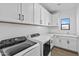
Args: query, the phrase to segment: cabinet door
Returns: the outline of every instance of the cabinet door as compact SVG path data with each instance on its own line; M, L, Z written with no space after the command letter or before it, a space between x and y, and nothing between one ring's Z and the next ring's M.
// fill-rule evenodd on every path
M51 25L51 17L52 17L50 13L48 15L48 25Z
M55 39L54 43L55 41L55 46L60 47L61 47L61 38L60 40L59 36L55 36L54 41Z
M33 10L34 12L33 7L33 3L22 3L22 15L24 19L24 22L27 23L33 24L33 13L34 15Z
M56 36L55 41L55 46L57 46L61 48L66 48L67 50L67 46L66 39L64 37L60 36Z
M61 41L61 47L67 49L67 42L66 44L67 40L65 37L62 36L60 37Z
M55 44L55 40L52 36L50 39L50 44L51 48L50 46L51 50L54 46Z
M45 16L45 25L48 25L49 21L49 12L47 10L45 13L46 18Z
M40 24L40 4L36 3L34 5L34 24Z
M44 25L45 25L45 21L47 16L46 17L46 12L45 8L41 6L41 18L40 23Z
M53 14L52 17L51 24L54 26L58 26L60 21L59 22L60 18L60 13L56 13L58 14Z
M51 15L45 8L41 6L41 20L43 25L49 25L51 17Z
M77 51L76 43L77 45L76 40L75 38L71 38L69 39L68 37L67 41L67 45L69 50L76 51Z
M3 21L14 21L18 20L19 13L20 9L20 4L18 3L0 3L0 20Z
M55 39L55 44L57 47L61 47L61 40L59 39Z

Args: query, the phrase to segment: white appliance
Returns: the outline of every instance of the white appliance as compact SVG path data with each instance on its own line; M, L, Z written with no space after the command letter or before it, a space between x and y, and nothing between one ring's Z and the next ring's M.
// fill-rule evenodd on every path
M37 43L27 39L24 42L21 42L17 44L14 44L14 45L8 47L3 47L2 49L0 49L0 54L4 56L40 56L40 46L39 43ZM24 37L20 37L16 39L18 41L23 41L21 39L23 39L24 40ZM4 41L7 42L8 44L10 44L10 42L7 42L7 41L11 41L11 40L5 40L1 42L4 42ZM8 45L5 43L6 45ZM22 38L20 39L20 38ZM19 39L19 40L18 40ZM14 42L15 42L15 41Z
M32 34L29 36L29 39L35 42L38 42L40 44L40 54L41 56L46 56L48 53L50 49L50 42L49 41L50 41L50 35L47 34L45 35L45 34L44 35L41 35L39 33L34 33L34 34ZM44 52L47 54L45 55ZM48 52L45 51L48 50ZM47 46L47 45L49 45ZM48 47L46 48L46 47ZM49 42L49 43L48 42ZM47 48L48 48L48 49Z
M39 43L38 43L34 45L18 53L13 56L40 56L40 47Z

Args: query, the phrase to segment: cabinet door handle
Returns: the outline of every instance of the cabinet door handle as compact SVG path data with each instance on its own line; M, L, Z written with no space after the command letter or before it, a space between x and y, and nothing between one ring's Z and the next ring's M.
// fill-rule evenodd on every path
M19 14L19 20L22 21L24 20L24 15Z
M42 24L42 20L40 20L40 24Z
M68 44L71 42L67 41L67 45Z
M61 40L58 41L61 42Z
M19 14L19 20L21 20L21 14Z
M22 15L22 20L24 20L24 15Z

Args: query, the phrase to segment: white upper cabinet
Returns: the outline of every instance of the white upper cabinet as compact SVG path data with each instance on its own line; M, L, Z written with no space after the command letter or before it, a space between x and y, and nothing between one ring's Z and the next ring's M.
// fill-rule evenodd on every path
M36 3L34 5L34 24L40 24L40 15L41 17L40 8L40 4Z
M0 21L16 21L20 18L18 18L20 11L20 4L18 3L0 3Z
M41 15L40 24L46 25L45 24L45 16L46 18L45 11L45 7L44 9L41 5Z
M58 26L59 22L58 24L60 16L60 13L56 13L58 14L53 14L52 17L51 24L54 26Z
M24 4L20 3L0 3L0 21L4 21L15 22L22 22L26 23L33 24L33 3L22 3Z
M51 25L51 15L48 11L46 15L47 15L45 22L46 20L46 25Z
M34 12L34 8L33 3L22 3L22 16L23 22L31 24L33 24L33 22L34 16L33 18L34 15L33 10Z
M31 24L36 24L40 25L38 24L46 25L50 25L51 20L50 22L51 19L51 15L43 6L38 3L0 3L0 21L4 21L13 22L17 22Z
M44 25L49 25L50 24L51 16L49 12L43 7L41 5L41 23Z
M44 18L45 16L44 20L44 24L47 25L48 25L49 18L49 14L47 10L44 10L45 13Z

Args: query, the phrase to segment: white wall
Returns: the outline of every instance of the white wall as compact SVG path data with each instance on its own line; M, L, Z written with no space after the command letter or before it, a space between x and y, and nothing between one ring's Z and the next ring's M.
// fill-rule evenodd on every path
M27 34L38 33L43 34L48 32L48 29L46 27L34 26L28 25L24 25L12 24L4 23L0 23L0 40L1 40L14 37L20 36L24 36L25 35L26 37Z
M52 19L57 22L53 22L53 23L58 23L57 25L58 25L58 28L55 28L50 31L55 32L55 33L70 33L70 34L76 34L76 9L74 8L72 9L60 12L54 15L54 16L52 15ZM61 30L61 20L62 18L70 18L70 30ZM54 17L54 16L56 16ZM54 18L53 17L54 17ZM56 17L56 18L55 18ZM57 20L57 21L56 20Z

